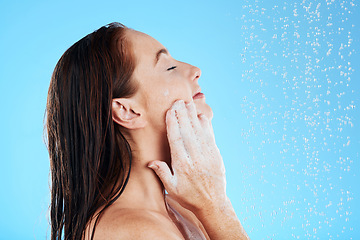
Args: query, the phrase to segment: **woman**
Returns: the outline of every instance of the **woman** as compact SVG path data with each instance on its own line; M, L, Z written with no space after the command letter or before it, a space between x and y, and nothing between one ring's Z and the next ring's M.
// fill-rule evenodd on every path
M60 239L165 239L248 239L226 195L225 186L225 171L221 157L215 143L211 125L212 111L207 104L198 84L201 72L197 67L175 60L159 42L147 35L128 28L118 23L113 23L101 28L77 42L64 53L54 70L49 89L47 107L47 121L48 145L51 164L52 187L51 202L51 239Z

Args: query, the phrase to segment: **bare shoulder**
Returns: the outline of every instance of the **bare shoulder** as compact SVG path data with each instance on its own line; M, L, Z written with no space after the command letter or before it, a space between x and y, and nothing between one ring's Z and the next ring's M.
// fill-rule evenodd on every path
M167 221L166 217L159 214L143 210L135 209L122 209L114 211L110 214L105 214L100 220L96 228L94 240L100 240L107 239L111 240L130 239L136 239L140 240L144 239L173 240L178 240L183 239L179 234L175 225L173 225L171 221Z

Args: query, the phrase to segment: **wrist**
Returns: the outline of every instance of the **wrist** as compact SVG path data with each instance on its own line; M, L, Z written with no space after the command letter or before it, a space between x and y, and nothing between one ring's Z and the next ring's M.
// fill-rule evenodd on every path
M214 217L224 214L229 215L229 213L235 213L230 200L226 195L225 197L221 199L217 199L216 201L212 200L202 204L202 206L196 207L193 208L192 212L199 218L206 218L214 216Z
M236 215L235 211L229 199L227 198L221 203L211 204L206 207L201 209L197 209L194 213L199 220L202 224L209 235L210 239L217 240L230 240L237 239L242 240L249 239L240 221Z

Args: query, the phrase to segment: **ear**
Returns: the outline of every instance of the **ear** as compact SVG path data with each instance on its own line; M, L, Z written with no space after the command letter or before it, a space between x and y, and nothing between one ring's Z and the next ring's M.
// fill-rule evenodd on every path
M126 98L117 98L112 100L112 119L118 124L128 129L137 129L142 128L146 126L146 121L140 111L137 111L137 106L134 100Z

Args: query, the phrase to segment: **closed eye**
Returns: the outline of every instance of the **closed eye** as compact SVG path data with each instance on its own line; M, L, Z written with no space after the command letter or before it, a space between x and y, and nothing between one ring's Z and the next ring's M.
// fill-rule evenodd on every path
M178 66L173 66L169 68L166 70L169 71L174 69Z

